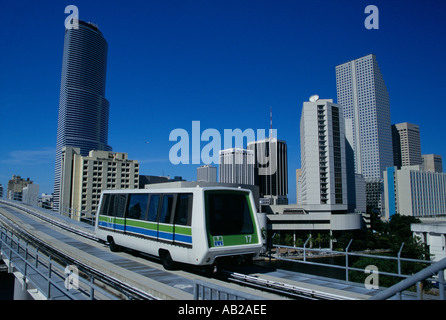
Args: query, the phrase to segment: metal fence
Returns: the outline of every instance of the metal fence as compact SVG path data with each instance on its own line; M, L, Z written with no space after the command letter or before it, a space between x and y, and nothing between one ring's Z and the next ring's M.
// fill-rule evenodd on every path
M21 278L24 290L33 289L46 299L77 300L112 299L119 299L96 284L94 276L86 274L83 271L81 276L76 266L69 265L65 265L37 247L33 247L30 243L8 231L3 225L0 229L0 250L2 258L8 267L8 272L18 272Z
M199 280L194 280L194 300L261 300L266 299L258 296L232 289Z
M351 239L344 251L337 251L326 249L308 248L307 245L310 238L308 238L303 247L298 247L279 245L272 245L275 250L274 254L270 251L270 259L274 257L275 259L317 266L327 267L345 270L345 281L350 282L349 274L351 270L364 273L365 269L356 268L351 266L352 257L366 257L376 259L392 260L396 262L397 266L397 273L383 271L379 270L379 275L383 275L397 277L404 281L404 289L395 291L391 296L397 294L401 299L401 292L416 284L418 298L421 299L422 291L420 283L425 280L438 284L439 296L440 300L445 300L444 273L445 266L434 261L414 259L401 257L401 254L404 244L402 244L396 257L372 254L353 252L349 252L349 248L352 242ZM422 270L415 275L411 274L403 274L401 266L403 262L418 263L430 265L423 270L429 270L425 272ZM313 258L328 257L339 256L344 258L345 263L342 265L322 263ZM409 282L410 286L406 286Z

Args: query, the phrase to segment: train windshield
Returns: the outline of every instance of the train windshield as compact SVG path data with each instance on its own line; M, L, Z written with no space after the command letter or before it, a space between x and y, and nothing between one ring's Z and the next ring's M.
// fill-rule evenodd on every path
M249 194L245 192L223 191L206 191L206 208L209 225L209 231L211 235L225 235L248 234L252 234L254 231L253 219L251 211Z

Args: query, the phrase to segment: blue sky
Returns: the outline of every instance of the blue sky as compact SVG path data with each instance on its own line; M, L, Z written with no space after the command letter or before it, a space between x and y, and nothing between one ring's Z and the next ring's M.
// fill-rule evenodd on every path
M289 199L295 203L295 169L300 167L299 123L302 104L313 94L336 100L335 65L372 53L376 54L390 97L392 123L411 122L421 126L422 153L436 153L446 158L445 110L442 95L446 88L446 36L446 0L402 1L323 0L315 1L291 0L247 0L81 1L12 1L0 0L0 135L0 183L6 186L13 173L40 183L40 192L52 192L53 186L57 120L64 34L65 6L72 4L78 6L80 19L96 22L109 44L106 95L110 103L109 142L115 152L128 152L129 158L141 161L141 174L178 176L195 181L197 164L174 165L169 162L169 150L176 143L168 140L170 132L179 127L191 133L192 121L200 121L201 131L210 128L216 129L223 135L223 129L269 129L269 108L273 108L273 126L288 145ZM371 4L379 8L379 30L368 30L364 27L365 7Z

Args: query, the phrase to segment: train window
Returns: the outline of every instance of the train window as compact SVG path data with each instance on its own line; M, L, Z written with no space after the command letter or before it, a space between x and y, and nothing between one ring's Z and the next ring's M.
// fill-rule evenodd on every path
M164 194L163 197L162 205L160 215L159 222L162 223L170 223L171 216L174 198L174 195L170 194Z
M137 219L141 220L145 219L146 211L147 211L148 199L148 195L146 194L131 194L130 196L128 208L127 215L126 217L132 219Z
M209 230L212 235L225 235L246 234L250 234L254 232L250 208L248 203L249 199L244 193L224 192L208 192L206 204L207 216L209 220Z
M101 210L101 215L113 216L120 217L124 217L125 208L127 196L124 194L104 194L103 199L103 204Z
M109 215L117 217L124 217L125 210L126 206L126 201L127 197L126 194L111 194L110 204L109 209Z
M193 196L191 193L185 194L181 194L181 193L177 195L176 210L174 219L174 223L180 225L191 225L191 221L192 203Z
M152 194L150 197L149 209L146 221L152 221L152 222L156 221L157 217L158 208L160 197L160 195L158 194Z
M102 202L101 206L100 215L110 215L109 212L110 194L103 194Z

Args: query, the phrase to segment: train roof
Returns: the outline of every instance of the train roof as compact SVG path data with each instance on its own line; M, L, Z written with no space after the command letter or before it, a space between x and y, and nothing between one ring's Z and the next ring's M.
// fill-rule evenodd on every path
M184 181L179 182L175 182L161 183L145 185L145 189L117 189L103 190L103 192L112 193L118 193L122 192L127 193L139 193L159 191L160 192L187 192L196 191L197 189L206 190L233 190L254 191L252 190L259 187L248 185L239 184L217 183L202 182Z

